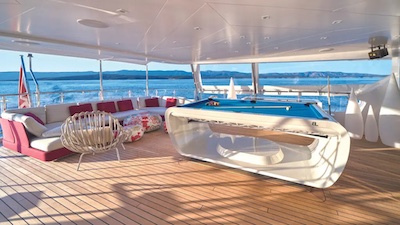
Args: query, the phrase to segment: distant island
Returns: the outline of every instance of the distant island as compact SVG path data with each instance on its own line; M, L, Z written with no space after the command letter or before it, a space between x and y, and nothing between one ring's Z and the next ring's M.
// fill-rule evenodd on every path
M382 75L353 73L333 72L321 72L309 71L311 72L291 73L260 73L259 78L326 78L328 77L333 78L354 77L358 78L369 77L382 77ZM87 71L85 72L36 72L34 73L37 80L95 80L99 79L99 72ZM107 71L103 72L103 80L109 80L134 79L146 79L146 72L139 70L121 70L119 71ZM189 72L177 70L172 71L154 70L149 72L149 79L192 79L192 74ZM251 73L247 73L230 71L201 71L202 77L206 79L209 78L251 78ZM13 81L18 80L19 72L0 72L0 81ZM27 79L31 80L30 74Z

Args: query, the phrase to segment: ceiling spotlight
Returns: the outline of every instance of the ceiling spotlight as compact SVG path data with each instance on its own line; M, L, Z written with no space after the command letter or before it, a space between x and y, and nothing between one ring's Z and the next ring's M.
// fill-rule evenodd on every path
M117 9L116 12L123 14L127 13L128 11L124 9Z
M88 19L78 19L77 22L78 23L82 25L94 28L105 28L109 27L109 25L101 21Z
M263 20L266 20L271 18L270 15L265 15L261 17Z
M246 38L243 34L241 37L240 35L240 39L245 39Z
M249 45L252 43L250 42L245 43L248 45Z
M193 29L198 31L202 29L199 27L194 27Z
M333 48L322 48L324 49L320 49L319 52L327 52L332 51L335 49Z
M342 20L334 20L332 23L333 25L342 23Z
M320 36L320 40L326 40L328 38L325 36L321 37Z
M268 36L264 37L264 40L269 40L270 38L271 37Z
M375 59L382 58L388 55L388 50L385 45L385 44L381 45L376 45L378 46L371 45L371 52L368 53L369 58L371 59Z

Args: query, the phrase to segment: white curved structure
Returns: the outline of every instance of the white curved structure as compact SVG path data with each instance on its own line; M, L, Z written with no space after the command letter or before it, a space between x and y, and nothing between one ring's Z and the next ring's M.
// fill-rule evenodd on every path
M378 125L377 124L373 109L371 105L369 105L368 111L365 124L365 139L368 141L373 142L377 142L379 137Z
M382 143L389 146L400 148L400 92L394 75L392 75L386 90L386 93L383 100L379 115L379 132L381 139Z
M317 119L267 114L241 113L222 110L218 111L194 108L190 108L190 104L182 107L171 107L166 112L166 122L170 137L176 149L181 155L227 166L318 188L326 188L334 184L341 174L347 162L350 148L350 138L345 128L324 112L322 119ZM285 134L289 134L312 138L314 140L310 145L291 144L280 142L269 143L264 139L240 135L231 135L215 132L209 126L213 124L222 124L226 126L284 132ZM312 107L320 108L313 103Z
M362 139L364 131L364 123L359 104L353 89L352 88L351 92L346 110L345 117L345 127L349 133L350 137L356 139Z
M237 97L235 87L234 81L232 77L231 76L230 81L229 88L227 94L227 98L230 99L237 99Z

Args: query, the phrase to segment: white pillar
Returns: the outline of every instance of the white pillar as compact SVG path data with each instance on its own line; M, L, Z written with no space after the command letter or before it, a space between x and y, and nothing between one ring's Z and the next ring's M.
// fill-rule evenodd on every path
M99 75L100 89L99 98L100 100L104 100L103 89L103 81L102 66L102 60L99 60Z
M195 94L194 99L196 100L200 100L201 98L201 94L203 90L202 86L202 82L200 70L200 65L196 64L191 64L192 74L194 80L195 90Z
M145 96L149 96L149 87L148 78L149 78L148 75L149 77L148 70L148 64L146 64L146 82L145 86L146 84L145 91Z
M392 41L391 46L392 65L392 72L395 76L398 85L400 85L400 77L399 72L400 74L400 61L399 63L400 57L399 59L400 46L399 41L400 43L400 37L398 37L398 38ZM400 89L400 86L399 87Z
M254 97L257 97L257 94L259 94L259 70L258 63L254 63L250 64L252 65L252 79L253 93Z

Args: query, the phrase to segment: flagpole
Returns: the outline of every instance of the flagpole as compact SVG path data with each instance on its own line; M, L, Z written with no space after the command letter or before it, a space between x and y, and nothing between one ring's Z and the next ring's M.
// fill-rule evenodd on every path
M30 52L27 56L29 59L29 68L31 76L35 84L36 92L36 97L37 107L41 106L40 105L40 94L39 85L36 79L32 69L32 58L33 56Z

